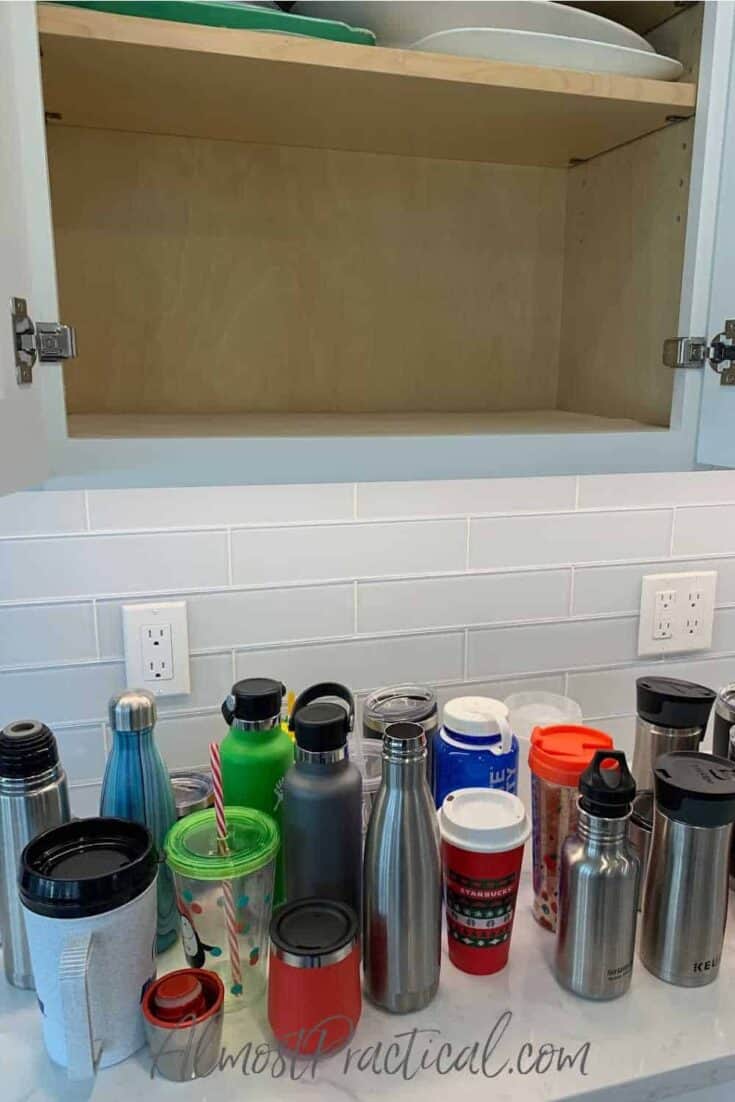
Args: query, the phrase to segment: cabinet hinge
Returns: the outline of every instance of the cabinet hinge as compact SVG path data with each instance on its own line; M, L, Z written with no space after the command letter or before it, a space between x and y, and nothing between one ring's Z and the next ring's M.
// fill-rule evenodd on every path
M700 368L708 363L719 376L721 385L726 386L735 386L735 319L730 319L725 322L724 330L716 335L710 343L703 337L668 338L663 345L663 363L670 368Z
M33 381L33 367L36 362L49 363L73 358L77 356L76 333L73 327L53 322L35 322L28 316L26 299L15 297L11 301L11 317L15 352L16 376L18 385L30 385Z

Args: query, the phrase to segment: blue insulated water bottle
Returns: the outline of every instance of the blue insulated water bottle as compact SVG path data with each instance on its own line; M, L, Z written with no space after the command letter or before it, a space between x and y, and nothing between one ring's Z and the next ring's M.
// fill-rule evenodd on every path
M104 778L101 799L101 816L119 818L140 823L148 828L158 849L159 857L158 883L157 950L160 954L178 938L179 924L172 874L163 858L163 844L169 830L177 820L175 800L170 778L156 745L153 732L156 716L155 697L143 689L127 691L111 699L109 706L109 720L114 738Z
M500 700L484 697L460 697L447 702L443 711L443 724L434 742L433 794L437 808L441 807L445 797L451 792L466 788L479 787L501 789L515 794L517 789L518 758L519 748L517 739L512 733L508 720L508 710Z

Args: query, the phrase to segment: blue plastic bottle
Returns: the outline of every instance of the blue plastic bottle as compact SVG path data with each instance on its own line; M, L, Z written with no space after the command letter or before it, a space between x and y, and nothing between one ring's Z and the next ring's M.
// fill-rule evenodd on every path
M434 740L433 793L437 808L441 807L444 799L450 792L472 787L482 787L502 789L515 794L517 789L518 759L519 750L518 741L510 729L507 709L501 701L485 697L462 697L447 701L443 711L443 725Z
M143 824L149 829L159 850L157 952L162 952L178 938L179 920L172 875L163 858L163 844L169 830L177 820L174 794L168 773L154 740L153 730L156 718L155 697L145 690L130 690L112 698L109 705L109 720L113 735L113 745L108 761L102 789L100 814L105 817L116 817Z

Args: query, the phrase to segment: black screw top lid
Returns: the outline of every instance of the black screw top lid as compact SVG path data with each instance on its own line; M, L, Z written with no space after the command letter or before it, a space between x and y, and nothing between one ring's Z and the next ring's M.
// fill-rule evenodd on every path
M96 817L67 823L39 835L26 846L20 857L19 891L23 904L34 913L55 918L79 918L102 914L122 906L142 894L154 882L158 868L158 853L149 830L141 824L121 819Z
M279 681L267 678L250 678L239 681L233 685L231 692L224 702L221 710L227 724L231 725L234 719L252 722L264 721L280 717L282 699L285 692L285 686Z
M54 735L46 725L34 720L19 720L8 724L0 733L0 778L16 780L29 780L45 773L59 764L59 757L57 745Z
M318 898L309 898L284 904L276 910L271 921L270 938L276 948L293 956L319 958L337 952L356 940L358 931L357 917L354 911L344 903Z
M681 729L701 727L703 734L716 696L714 691L702 685L672 678L648 676L637 679L637 710L639 717L659 727Z
M606 818L623 818L628 814L636 793L636 785L627 765L625 754L621 750L596 750L592 760L581 776L579 781L580 801L580 808L591 815Z
M659 757L654 768L654 779L656 806L670 818L697 827L719 827L735 821L735 762L709 754L693 751L667 753Z
M338 683L319 683L304 691L296 700L289 723L290 729L295 731L295 737L298 747L309 752L322 753L344 747L354 722L354 699L349 689ZM346 707L335 701L322 698L336 697L343 701Z

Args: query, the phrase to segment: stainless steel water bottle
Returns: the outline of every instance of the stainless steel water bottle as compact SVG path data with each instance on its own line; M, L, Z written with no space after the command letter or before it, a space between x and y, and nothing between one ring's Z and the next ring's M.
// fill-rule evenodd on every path
M729 684L719 691L715 704L713 730L713 754L722 757L728 757L730 750L730 732L735 724L735 684Z
M418 723L389 724L383 737L383 774L369 826L364 855L364 965L366 993L374 1003L391 1012L406 1013L424 1008L436 994L439 982L441 947L442 883L439 828L436 813L426 777L426 735Z
M653 788L653 766L662 754L681 751L697 751L704 736L716 694L709 688L695 683L664 677L647 676L637 679L637 719L633 766L633 775L639 790Z
M672 984L688 987L703 986L717 979L728 908L728 868L735 810L735 763L705 753L679 752L662 756L654 769L655 810L653 834L644 893L640 954L643 964L656 976Z
M354 700L349 690L340 684L322 683L305 690L296 700L289 725L295 732L295 761L285 776L283 790L282 827L286 900L291 901L316 897L346 904L359 916L361 912L362 876L362 775L348 757L348 738L354 724Z
M36 721L15 721L0 731L0 928L2 932L4 967L7 981L15 987L33 989L34 982L17 882L20 855L28 843L41 833L69 821L70 811L66 775L60 764L56 740L48 727Z
M580 777L577 832L567 839L562 850L555 969L557 978L563 986L577 995L598 1000L612 999L623 995L630 986L634 959L640 861L626 840L631 804L635 796L635 784L622 751L602 750L596 752L592 762Z

